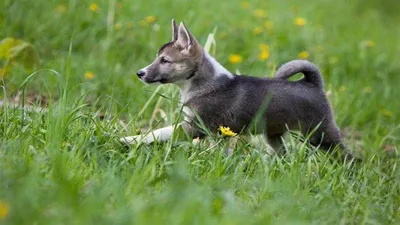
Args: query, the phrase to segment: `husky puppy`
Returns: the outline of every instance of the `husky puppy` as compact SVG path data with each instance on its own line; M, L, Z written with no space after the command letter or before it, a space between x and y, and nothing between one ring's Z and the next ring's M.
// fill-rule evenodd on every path
M174 83L180 88L183 111L185 115L184 121L180 124L186 133L194 137L201 137L205 134L198 126L199 119L210 131L217 131L220 125L229 127L236 132L247 130L252 126L251 131L256 133L264 133L270 145L277 151L281 146L282 136L289 130L299 130L306 135L311 134L310 143L325 149L329 149L338 145L344 149L340 131L335 123L332 110L323 90L324 86L320 71L314 64L304 60L295 60L287 62L277 70L274 78L259 78L232 74L207 53L203 49L183 23L178 26L172 19L172 40L161 47L154 61L137 72L138 77L145 83ZM173 132L174 126L168 126L151 132L146 135L140 135L121 138L122 142L129 144L139 142L150 143L156 141L167 141ZM298 73L304 74L304 78L297 81L288 81L288 78Z

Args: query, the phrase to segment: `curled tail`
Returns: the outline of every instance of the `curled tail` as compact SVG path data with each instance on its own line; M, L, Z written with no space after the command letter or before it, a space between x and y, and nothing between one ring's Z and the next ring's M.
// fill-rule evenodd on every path
M305 81L313 84L318 87L323 88L323 81L322 76L317 66L310 62L306 60L293 60L284 64L277 70L275 74L275 78L280 79L287 79L292 76L298 73L303 73L304 75L304 79Z

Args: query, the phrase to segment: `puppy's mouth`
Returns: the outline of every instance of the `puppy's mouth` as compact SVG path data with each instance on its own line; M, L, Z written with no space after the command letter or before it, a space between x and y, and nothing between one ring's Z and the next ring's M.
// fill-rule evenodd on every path
M162 84L167 83L168 83L168 80L163 78L162 79L154 80L147 83L164 83Z
M163 84L168 83L168 80L164 78L151 80L144 79L140 78L143 82L150 84L155 83L161 83Z

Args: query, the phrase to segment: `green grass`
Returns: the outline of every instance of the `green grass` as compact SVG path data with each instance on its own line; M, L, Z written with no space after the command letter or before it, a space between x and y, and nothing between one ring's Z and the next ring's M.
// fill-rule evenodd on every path
M399 116L400 106L398 85L400 81L399 50L400 43L398 21L399 4L394 1L390 4L379 1L289 1L252 1L249 8L244 9L242 1L221 2L208 0L202 1L98 1L99 11L95 14L88 9L91 1L56 1L0 0L0 40L9 37L21 39L31 44L39 61L33 68L25 68L17 61L3 79L3 91L0 95L4 103L0 113L0 224L322 224L396 224L400 222ZM160 46L170 39L170 22L172 18L183 20L202 44L217 26L215 57L230 70L257 76L272 76L275 68L286 61L297 58L300 51L309 51L309 59L319 65L324 73L325 85L339 125L346 134L346 141L351 149L364 157L363 161L353 166L332 160L330 156L300 142L294 136L287 139L288 154L283 157L265 155L266 146L239 141L233 155L227 156L228 140L215 136L193 145L192 140L184 139L150 145L137 145L127 148L118 143L118 138L175 123L180 120L178 104L179 94L176 86L163 86L153 95L156 87L143 85L135 76L136 71L149 63ZM48 104L43 112L22 111L22 99L29 106L38 107L40 103L31 96L46 96ZM271 57L266 61L259 61L259 44L269 44ZM254 35L253 29L262 25L266 20L273 21L273 30L264 29L261 35ZM240 54L244 59L241 64L229 64L229 54ZM297 17L303 17L308 21L304 27L296 27L292 21ZM146 16L154 16L158 19L152 26L140 23ZM265 10L266 18L255 17L253 12L256 8ZM86 80L83 74L88 71L94 71L95 79ZM21 107L13 107L11 103L19 93L25 93L16 103ZM4 57L0 62L0 68L7 65ZM371 47L364 46L370 40L376 44ZM8 211L3 216L5 204ZM39 71L27 79L34 71Z

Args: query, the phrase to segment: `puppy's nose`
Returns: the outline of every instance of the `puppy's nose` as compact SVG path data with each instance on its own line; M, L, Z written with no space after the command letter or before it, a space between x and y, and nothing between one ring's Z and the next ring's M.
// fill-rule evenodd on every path
M145 75L145 71L143 70L139 70L137 73L138 77L140 78Z

